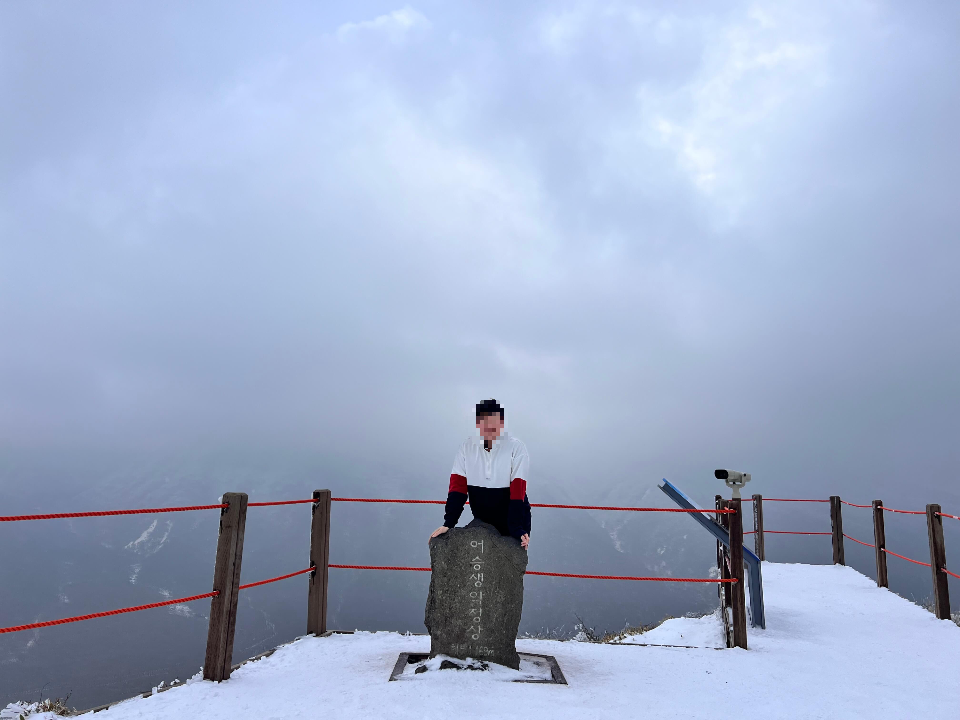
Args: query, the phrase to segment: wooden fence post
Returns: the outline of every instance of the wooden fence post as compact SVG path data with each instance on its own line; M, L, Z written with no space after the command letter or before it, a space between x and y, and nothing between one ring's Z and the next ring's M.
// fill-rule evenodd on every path
M754 534L755 553L761 561L765 560L764 539L762 498L761 494L753 494Z
M729 520L730 567L731 575L736 581L731 588L731 602L732 606L734 646L747 649L746 614L744 576L743 536L741 498L734 498L725 504L736 512L727 516Z
M729 570L727 558L728 553L723 544L718 539L717 544L717 560L720 579L729 578ZM720 583L719 592L721 602L721 606L725 608L730 606L729 584ZM729 523L727 514L716 513L716 517L718 522L725 530L729 530ZM726 501L718 494L715 498L715 506L717 510L722 510L726 509Z
M203 675L204 680L221 681L230 678L238 602L243 544L248 497L246 493L225 493L221 501L229 506L221 510L220 525L213 584L213 590L219 593L212 598Z
M309 576L307 633L319 636L327 631L327 603L331 494L329 489L313 491L310 557L310 565L315 568Z
M885 548L885 535L883 509L883 505L881 500L874 500L872 503L873 512L874 536L876 551L877 585L884 588L888 587L888 581L886 555Z
M718 586L718 593L720 601L721 616L726 647L732 647L732 625L729 611L730 607L730 584L720 582ZM729 553L721 541L717 539L717 564L719 577L721 580L730 578L729 565ZM717 521L723 528L728 530L728 515L717 512L715 516ZM726 501L719 495L715 495L715 507L717 511L726 509Z
M942 523L941 508L940 504L927 504L926 511L931 565L935 605L935 614L937 618L951 620L948 581L948 577L944 570L946 566L945 551Z
M835 564L845 565L842 523L841 501L839 496L830 496L830 510L832 530L833 562Z

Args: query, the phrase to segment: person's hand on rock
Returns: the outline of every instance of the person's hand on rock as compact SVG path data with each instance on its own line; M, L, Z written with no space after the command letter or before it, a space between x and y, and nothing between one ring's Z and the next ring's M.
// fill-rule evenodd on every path
M441 526L432 533L428 539L428 546L430 541L431 540L445 533L450 529L445 526Z

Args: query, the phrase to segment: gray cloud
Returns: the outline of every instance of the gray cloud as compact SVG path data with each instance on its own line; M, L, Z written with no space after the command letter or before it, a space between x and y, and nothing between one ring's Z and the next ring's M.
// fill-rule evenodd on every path
M5 160L0 167L0 441L12 453L88 447L169 448L203 441L314 449L376 469L401 464L412 475L438 472L438 490L456 439L469 430L471 403L494 394L509 408L511 426L529 443L543 480L591 499L622 482L651 482L663 475L697 478L714 465L739 464L780 489L800 482L865 497L909 470L931 498L960 501L946 474L956 464L958 192L956 9L949 4L820 3L614 4L347 5L239 11L39 3L4 5L0 125Z

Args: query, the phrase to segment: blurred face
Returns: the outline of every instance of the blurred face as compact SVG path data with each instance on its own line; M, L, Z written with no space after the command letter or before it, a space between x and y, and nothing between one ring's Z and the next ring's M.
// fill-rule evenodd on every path
M499 436L503 428L503 421L498 413L490 415L482 415L477 418L476 426L479 430L484 439L491 442Z

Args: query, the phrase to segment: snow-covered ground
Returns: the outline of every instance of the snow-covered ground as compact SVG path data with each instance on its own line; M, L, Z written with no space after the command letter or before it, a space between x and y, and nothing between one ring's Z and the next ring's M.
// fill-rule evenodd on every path
M224 684L196 680L152 697L127 701L97 715L98 720L195 720L329 717L338 720L384 718L685 718L739 717L744 718L960 718L960 628L883 589L848 567L763 564L768 629L763 631L748 629L749 650L714 649L721 641L718 619L674 619L633 640L638 643L700 646L694 649L521 639L517 644L519 651L556 656L569 685L507 683L512 673L455 671L429 672L388 683L388 678L400 652L426 652L430 638L381 632L302 639L281 648L272 656L243 666Z

